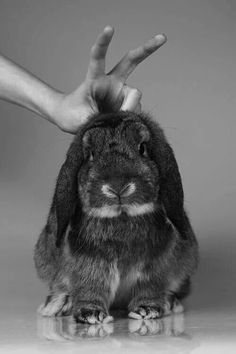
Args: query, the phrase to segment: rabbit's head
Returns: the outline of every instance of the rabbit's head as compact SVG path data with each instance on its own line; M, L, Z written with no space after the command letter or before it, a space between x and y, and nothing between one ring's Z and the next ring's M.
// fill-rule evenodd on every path
M152 212L158 197L158 169L156 165L149 156L148 145L150 138L150 134L147 128L137 116L123 115L101 116L83 135L83 155L84 161L81 167L78 176L78 193L82 206L83 211L91 216L103 218L113 218L125 213L130 216L135 216L146 213Z
M169 193L179 203L182 196L182 187L180 178L176 171L177 165L173 168L172 151L166 141L162 131L158 125L145 115L138 115L129 111L109 114L101 114L94 116L80 129L67 154L67 158L60 171L54 197L54 203L57 219L57 241L58 245L75 209L92 217L101 218L116 218L124 216L135 217L153 212L159 203L166 206L168 210L169 201L164 189L172 188ZM180 185L180 190L172 193L176 182ZM165 184L169 177L172 185L165 188ZM166 172L174 174L168 177Z

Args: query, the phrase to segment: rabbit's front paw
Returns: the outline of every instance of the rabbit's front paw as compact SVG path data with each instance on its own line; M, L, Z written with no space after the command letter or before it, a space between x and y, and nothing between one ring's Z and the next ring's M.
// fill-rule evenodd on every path
M44 304L40 305L40 306L37 311L41 316L49 317L58 316L62 316L71 315L72 303L71 299L69 295L64 293L58 293L60 294L48 295Z
M77 323L78 322L92 324L104 323L108 323L113 321L114 320L113 317L103 311L104 310L98 309L94 309L83 307L76 310L73 315Z
M158 306L154 306L140 305L133 310L129 312L128 316L131 318L136 319L154 319L161 318L163 315L164 311L162 307Z
M180 302L177 298L174 302L172 311L177 314L177 313L181 313L184 312L184 307L181 302Z

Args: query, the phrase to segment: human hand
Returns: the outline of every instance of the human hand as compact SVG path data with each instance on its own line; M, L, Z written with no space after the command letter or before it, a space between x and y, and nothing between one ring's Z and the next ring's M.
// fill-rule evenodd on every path
M52 113L54 122L61 130L71 133L76 133L80 125L84 123L89 116L102 110L108 106L112 111L125 110L129 110L139 112L141 108L141 91L130 87L125 84L127 79L137 65L154 52L166 42L166 36L161 34L151 39L142 46L128 52L109 73L105 74L105 62L107 50L112 38L114 31L112 27L107 26L99 36L91 49L88 70L85 80L76 90L69 94L64 94L58 93L56 100L55 106Z

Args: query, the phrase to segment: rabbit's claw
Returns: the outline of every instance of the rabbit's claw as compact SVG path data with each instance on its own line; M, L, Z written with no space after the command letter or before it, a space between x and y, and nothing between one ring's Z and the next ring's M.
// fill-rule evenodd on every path
M74 313L74 317L77 323L78 322L91 324L108 323L113 321L113 317L100 310L96 309L93 309L81 308Z
M137 307L129 313L128 317L135 319L157 319L171 314L172 313L182 313L184 310L184 308L180 301L176 298L172 299L174 300L169 301L169 300L165 302L163 306L153 306L141 305Z
M141 305L143 306L139 306L129 313L128 317L135 319L155 319L160 318L163 316L164 310L159 306L149 306Z

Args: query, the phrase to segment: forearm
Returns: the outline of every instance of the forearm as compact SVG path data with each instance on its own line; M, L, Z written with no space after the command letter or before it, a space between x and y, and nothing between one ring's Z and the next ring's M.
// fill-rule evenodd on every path
M53 112L56 105L57 100L60 98L61 94L57 91L49 86L27 71L11 61L4 56L0 55L0 98L26 108L40 115L55 124L53 116Z

